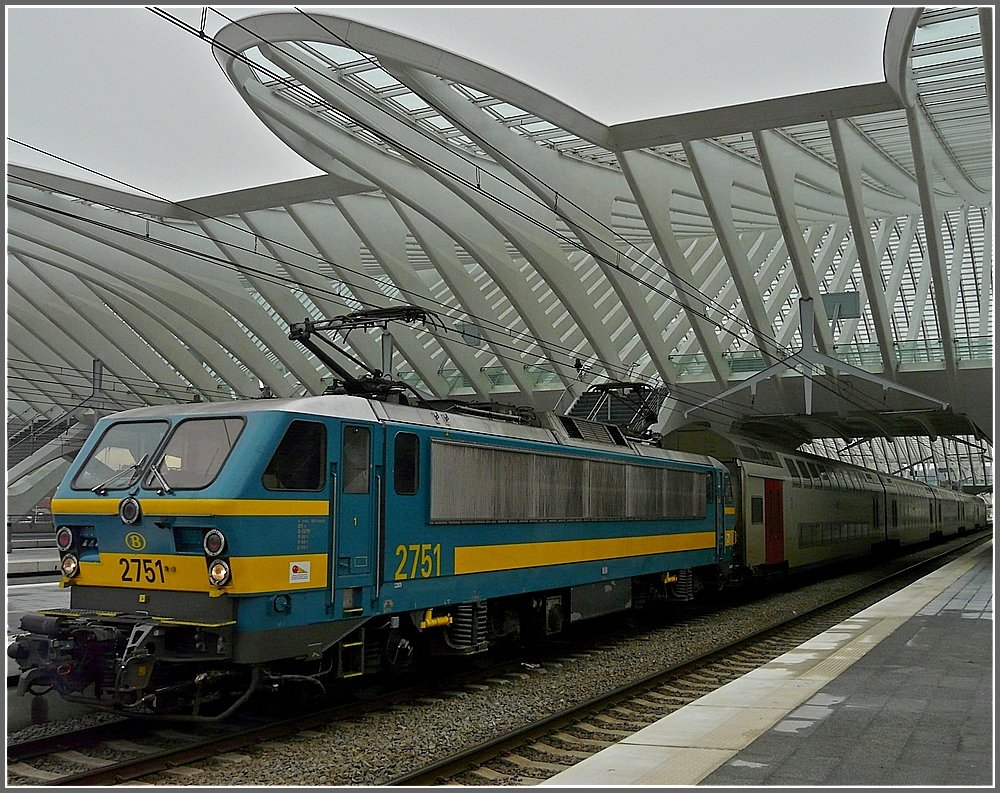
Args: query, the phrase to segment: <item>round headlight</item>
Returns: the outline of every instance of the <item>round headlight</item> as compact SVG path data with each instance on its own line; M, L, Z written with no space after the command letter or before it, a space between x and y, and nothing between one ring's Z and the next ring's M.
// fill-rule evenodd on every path
M226 544L225 536L217 529L211 529L206 534L204 538L203 545L204 550L207 556L211 557L215 557L222 553Z
M75 577L79 571L79 563L76 557L68 554L61 559L61 568L63 575L69 578Z
M56 534L56 540L58 548L62 551L69 549L73 542L73 532L67 527L64 526L59 528Z
M229 581L231 574L228 563L223 560L215 560L209 567L208 572L210 583L216 586L223 586Z
M141 507L139 502L136 498L129 496L122 500L119 504L118 512L122 522L128 525L133 525L141 518Z

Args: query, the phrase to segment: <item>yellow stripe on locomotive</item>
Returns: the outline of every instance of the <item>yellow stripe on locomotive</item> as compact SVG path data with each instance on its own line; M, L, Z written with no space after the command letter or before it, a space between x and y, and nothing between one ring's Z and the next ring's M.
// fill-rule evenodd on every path
M280 499L165 498L138 498L143 514L158 517L185 516L209 517L216 516L239 517L281 516L329 516L329 502L324 500ZM53 498L51 507L53 514L112 515L118 513L119 501L89 498Z
M220 587L210 586L206 571L206 561L203 556L172 554L135 554L127 553L100 553L98 561L81 560L78 576L72 579L73 586L107 586L143 590L158 590L243 595L325 588L328 582L328 554L315 554L233 557L227 558L232 570L231 582Z
M599 561L673 552L711 549L715 546L716 536L711 532L686 533L552 542L539 542L455 547L455 574L462 574L489 572L563 564Z

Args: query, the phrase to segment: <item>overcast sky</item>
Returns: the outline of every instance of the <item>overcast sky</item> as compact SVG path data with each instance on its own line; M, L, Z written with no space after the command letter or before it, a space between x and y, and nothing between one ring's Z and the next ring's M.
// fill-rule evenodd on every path
M882 48L891 7L698 7L648 6L462 7L301 7L356 19L449 49L506 73L608 124L882 80ZM178 200L315 175L319 173L280 143L249 110L218 67L209 44L162 19L144 7L6 7L7 163L28 165L101 183L96 176L14 143L12 139L131 184L143 191ZM202 7L161 6L196 27L201 23ZM219 11L234 20L276 8L219 7ZM212 35L228 22L210 9L205 30Z

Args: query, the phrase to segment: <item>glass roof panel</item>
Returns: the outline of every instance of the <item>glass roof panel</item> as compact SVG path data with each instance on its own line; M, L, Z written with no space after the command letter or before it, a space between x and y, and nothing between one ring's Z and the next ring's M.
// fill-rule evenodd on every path
M920 44L945 38L971 35L979 32L978 18L972 16L967 16L936 23L920 25L915 32L914 44Z
M519 109L507 103L502 102L495 104L489 105L490 110L502 117L508 119L526 115L525 111Z
M412 112L413 111L427 110L431 107L420 97L413 93L407 93L392 97L393 101L401 105L406 109Z
M958 167L976 187L989 191L993 173L992 131L977 7L966 8L930 9L923 13L916 33L911 62L921 104L937 129L938 136Z
M334 64L342 65L356 61L362 56L355 50L324 42L316 42L310 41L307 46L316 51Z
M398 81L382 69L376 69L372 69L355 73L354 77L362 82L369 87L379 90L398 85Z

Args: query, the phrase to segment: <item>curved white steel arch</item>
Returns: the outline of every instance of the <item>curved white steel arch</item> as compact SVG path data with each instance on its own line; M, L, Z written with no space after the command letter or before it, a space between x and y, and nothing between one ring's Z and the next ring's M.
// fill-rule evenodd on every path
M28 319L22 306L12 313L22 354L44 317L72 325L104 309L142 334L164 359L118 372L173 386L186 381L203 394L211 383L251 396L259 380L278 394L323 388L326 369L286 339L288 320L345 313L351 306L413 300L479 326L485 345L474 349L411 327L397 329L398 365L433 394L518 399L543 405L585 385L573 359L611 379L629 376L712 394L747 376L734 362L757 356L764 367L796 344L798 299L842 291L860 291L864 315L831 328L820 301L814 302L819 347L836 355L865 357L868 368L900 382L927 368L940 370L939 394L969 413L979 407L962 383L992 361L985 339L992 335L992 198L982 161L992 173L991 62L956 86L952 101L962 125L938 112L934 85L948 84L947 62L924 66L915 34L933 41L942 9L895 9L886 32L885 83L609 127L489 67L396 34L335 17L285 12L246 19L218 34L220 46L266 54L291 82L273 83L219 48L215 55L238 91L273 133L330 176L186 202L183 207L26 169L9 169L9 256L31 239L40 247L26 263L43 279L35 282L16 267L8 275L14 299L26 304L32 289L50 289L80 271L59 312ZM47 367L62 358L87 371L87 355L111 361L118 342L112 323L93 320L105 333L89 335L86 349L62 339L59 352L38 353ZM97 219L136 233L149 222L174 249L127 242L65 215ZM359 50L348 66L302 44L324 41ZM349 349L372 367L380 362L377 339L357 334ZM157 340L159 318L141 319L158 300L173 319L170 342ZM370 69L381 69L390 91L363 80ZM209 315L213 310L237 313L240 324ZM310 90L310 108L293 94L298 87ZM979 16L974 7L946 12ZM619 253L632 277L617 269Z

